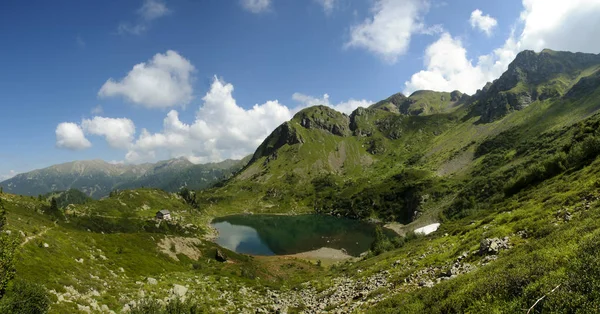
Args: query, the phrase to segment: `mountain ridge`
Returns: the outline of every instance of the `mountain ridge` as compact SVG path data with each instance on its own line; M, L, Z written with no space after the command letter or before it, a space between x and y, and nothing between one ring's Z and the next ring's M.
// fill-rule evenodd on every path
M175 158L154 163L132 164L116 164L97 159L91 160L79 160L50 166L17 175L0 183L7 192L28 195L36 195L72 189L79 189L90 197L99 198L106 196L114 189L129 189L147 186L160 188L173 192L184 186L194 189L206 188L238 171L248 161L248 157L242 160L226 160L217 163L195 164L184 158Z

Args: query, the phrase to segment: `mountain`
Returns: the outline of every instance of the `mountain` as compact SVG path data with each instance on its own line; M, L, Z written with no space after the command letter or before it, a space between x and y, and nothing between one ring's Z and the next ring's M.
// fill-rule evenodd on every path
M26 195L36 195L72 189L77 189L94 198L101 198L108 195L113 189L130 189L142 187L154 187L173 192L178 190L185 185L192 189L201 189L206 188L219 181L228 177L233 173L241 169L247 160L227 160L222 162L196 165L184 158L179 158L159 162L136 165L118 164L113 164L100 160L76 161L57 165L21 174L0 183L7 192Z
M359 108L348 116L324 106L305 108L270 134L239 172L211 188L196 193L199 208L191 207L179 194L148 188L118 191L100 200L88 200L77 191L58 192L38 198L0 193L0 242L21 242L14 259L9 244L0 253L7 262L0 267L18 279L41 284L55 302L50 302L50 313L101 312L191 312L204 307L217 312L412 313L593 313L600 307L600 145L600 63L595 55L545 50L539 53L522 51L501 78L487 84L474 95L421 91L407 97L398 93L369 108ZM335 229L332 217L298 216L283 224L277 215L237 215L232 219L231 213L315 213L366 220L374 224L374 242L361 258L341 261L339 256L329 254L340 241L334 237L318 236L328 247L307 253L320 255L246 256L215 245L209 221L219 217L242 230L232 238L240 247L249 245L242 239L258 237L268 245L289 245L289 239L310 238L311 231ZM106 167L94 162L54 166L63 171L94 171L107 177L119 175L137 177L136 182L149 182L151 178L182 173L168 169L190 169L185 160L174 160L151 165ZM0 302L0 306L18 303L20 297L17 280ZM69 205L57 212L47 198L64 196ZM177 220L156 222L155 212L167 208ZM386 238L382 227L388 227L404 237ZM261 238L266 227L271 241ZM302 231L299 226L304 219L310 221ZM434 230L426 235L417 231Z
M373 218L404 223L412 222L422 215L432 217L455 202L473 196L458 191L483 188L488 195L478 195L482 200L503 193L506 181L535 161L536 152L529 145L537 145L553 132L561 129L560 145L566 145L566 134L572 134L575 124L589 117L600 108L600 102L596 96L600 91L600 55L543 50L542 52L524 51L519 54L501 77L471 96L457 92L418 91L407 97L398 93L367 108L358 108L348 116L325 106L306 108L272 132L258 148L247 166L223 186L199 194L209 203L219 202L228 212L319 212L358 218ZM498 175L498 182L476 181L474 177ZM496 150L499 145L504 147L505 158ZM436 213L428 213L435 207Z
M533 102L556 98L566 94L577 83L600 69L600 55L554 51L546 49L539 53L531 51L524 51L518 54L514 61L510 64L507 71L499 78L474 96L478 103L473 109L473 115L481 115L481 122L490 122L504 116L509 112L525 108Z

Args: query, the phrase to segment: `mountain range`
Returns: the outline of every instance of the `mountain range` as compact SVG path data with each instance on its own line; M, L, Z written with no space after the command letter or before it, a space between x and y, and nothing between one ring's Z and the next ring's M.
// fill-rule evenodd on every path
M200 193L209 204L219 199L221 210L235 212L324 212L356 218L376 217L388 221L411 222L431 208L441 210L460 200L471 197L485 200L502 194L506 181L540 161L540 151L535 148L549 136L564 146L574 131L574 124L588 118L599 109L600 55L546 50L540 52L526 51L519 53L503 75L471 96L458 92L417 91L408 96L396 94L367 108L358 108L348 116L325 106L310 107L299 112L291 120L280 125L258 148L245 168L219 188ZM501 177L495 186L485 185L483 175ZM558 147L548 143L552 154L560 150L568 154L570 146ZM465 192L478 189L477 193Z
M57 301L49 304L53 313L126 311L168 313L188 305L189 312L210 307L214 312L465 313L591 313L600 305L600 224L600 55L543 50L521 52L503 75L472 95L453 92L418 91L410 95L395 94L367 108L358 108L348 116L325 106L308 107L275 129L253 153L242 161L229 161L218 164L192 165L182 158L146 165L113 165L100 161L73 162L23 174L3 183L4 191L33 195L49 190L64 190L77 187L96 198L114 189L121 190L99 200L90 199L75 190L49 193L37 198L0 193L0 218L6 210L6 224L0 219L0 240L13 236L22 243L15 262L17 278L42 284ZM335 249L335 237L318 236L328 246L308 253L324 255L247 256L216 245L210 221L219 216L234 221L243 232L234 235L237 244L248 238L261 237L260 226L269 226L272 239L299 239L299 222L311 216L307 230L334 229L321 215L294 216L293 228L277 219L288 214L315 213L369 221L375 230L373 244L360 258L341 260ZM195 189L206 187L210 178L215 182L211 187L186 195L196 204L177 194L146 187L156 186L173 191L184 185ZM156 224L155 211L168 208L176 219ZM386 237L381 227L388 227L403 237ZM19 290L10 290L4 298L17 297ZM186 304L176 301L186 295ZM249 217L256 222L246 227ZM252 215L272 212L280 215ZM432 232L426 235L418 232L427 229Z
M126 164L114 164L99 160L77 161L61 164L17 175L0 183L6 192L33 196L58 191L77 189L94 198L101 198L108 195L114 189L131 189L143 187L152 187L174 192L185 186L191 189L201 189L206 188L230 176L243 167L249 158L242 160L226 160L218 163L194 164L185 158L172 159L155 163L147 163L138 165Z

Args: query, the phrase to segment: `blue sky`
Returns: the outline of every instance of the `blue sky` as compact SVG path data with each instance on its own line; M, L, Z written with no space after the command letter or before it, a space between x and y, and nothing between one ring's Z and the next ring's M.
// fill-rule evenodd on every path
M572 37L573 31L600 29L597 20L600 5L598 0L549 1L543 0L505 1L339 0L227 0L30 1L7 0L0 3L0 102L2 109L0 120L0 179L22 172L72 160L93 159L135 163L184 156L197 163L241 157L252 152L271 130L305 106L324 104L348 113L358 106L366 106L397 92L409 93L418 89L451 90L458 89L469 93L498 77L519 50L546 48L599 52L599 44Z

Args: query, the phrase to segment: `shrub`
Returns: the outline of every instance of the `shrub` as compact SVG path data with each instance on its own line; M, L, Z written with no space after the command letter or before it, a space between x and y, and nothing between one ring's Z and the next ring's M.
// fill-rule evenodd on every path
M0 302L0 312L8 314L42 314L48 312L50 301L44 287L36 283L20 280L16 280L4 298Z

